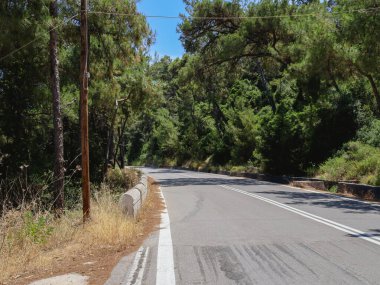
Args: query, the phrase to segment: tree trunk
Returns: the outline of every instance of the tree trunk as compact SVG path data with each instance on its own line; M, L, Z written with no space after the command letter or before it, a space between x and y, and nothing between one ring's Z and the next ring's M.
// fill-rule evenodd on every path
M105 178L109 167L112 163L113 160L112 155L115 152L113 151L114 145L114 134L113 130L114 126L114 120L113 118L111 124L108 128L107 135L107 142L105 159L103 167L103 179Z
M120 139L120 145L119 143L120 151L120 168L123 169L124 169L125 165L125 133L125 128L127 120L126 118L125 120L121 130Z
M379 90L376 85L376 83L371 74L364 72L358 65L354 64L353 64L361 75L365 76L368 79L372 89L373 94L375 98L377 106L377 109L380 113L380 95Z
M332 84L338 93L341 94L341 91L339 85L338 86L337 82L335 78L335 75L333 74L330 60L328 60L328 73Z
M120 168L123 169L124 169L125 165L125 138L124 134L121 134L122 138L121 136L120 151Z
M58 54L57 37L57 30L50 30L50 50L51 72L51 88L53 100L53 114L54 136L54 148L55 152L54 161L54 172L53 185L54 201L53 205L59 215L63 211L64 205L64 157L63 134L63 126L61 112L60 86ZM52 0L50 3L50 13L53 25L55 24L58 14L57 0Z
M260 61L260 59L257 59L256 62L256 70L259 75L260 79L261 82L264 89L266 98L271 107L273 112L277 111L276 110L276 107L274 99L267 80L265 74L265 72Z
M122 126L118 128L118 138L117 143L115 147L115 151L113 155L114 159L114 160L113 164L115 168L116 162L119 166L119 167L124 164L124 162L120 162L120 164L117 160L118 154L119 149L121 152L121 143L125 129L127 120L127 118L126 117L124 121L122 121ZM119 156L120 157L121 153Z
M380 94L375 82L373 78L369 73L367 76L367 78L368 78L371 85L371 86L373 93L374 96L377 104L377 108L380 112Z

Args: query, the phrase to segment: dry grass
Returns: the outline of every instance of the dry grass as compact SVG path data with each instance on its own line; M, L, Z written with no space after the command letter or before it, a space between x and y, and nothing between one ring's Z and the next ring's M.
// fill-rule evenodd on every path
M82 229L83 235L82 242L86 244L101 245L111 245L121 247L128 243L133 242L137 235L142 232L142 227L134 219L128 218L121 212L114 197L107 192L103 192L97 197L92 217L92 221Z
M30 275L38 275L43 271L51 271L60 264L61 260L74 259L79 254L85 254L97 249L111 249L115 251L122 251L134 245L144 232L144 226L147 222L153 205L151 193L148 197L137 219L128 218L119 210L117 197L111 193L107 187L104 188L95 195L92 204L92 212L91 221L85 225L81 224L82 214L80 210L67 211L60 219L55 219L51 214L44 212L33 213L29 208L21 211L9 211L0 220L0 284L19 284L18 282L14 283L16 279Z

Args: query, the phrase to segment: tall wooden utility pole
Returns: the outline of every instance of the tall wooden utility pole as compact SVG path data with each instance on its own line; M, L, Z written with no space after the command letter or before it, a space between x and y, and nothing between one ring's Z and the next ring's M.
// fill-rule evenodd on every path
M81 0L81 19L80 23L81 39L80 71L80 98L81 142L82 164L82 187L83 209L83 221L86 222L90 217L90 188L89 165L89 150L88 127L88 81L89 77L88 68L88 22L87 18L88 6L88 0Z

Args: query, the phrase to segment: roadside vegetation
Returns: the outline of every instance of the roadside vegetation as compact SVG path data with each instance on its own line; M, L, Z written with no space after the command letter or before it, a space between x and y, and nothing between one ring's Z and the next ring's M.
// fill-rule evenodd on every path
M324 179L336 181L339 180L350 180L357 181L361 183L380 186L380 149L375 147L358 142L349 142L333 157L324 162L319 169L317 177Z
M139 215L136 219L126 217L119 208L118 202L121 193L126 191L125 185L131 185L136 182L137 173L130 171L123 173L123 178L119 180L120 170L111 170L106 175L113 184L104 183L98 188L93 191L91 220L83 226L82 221L82 212L79 201L64 212L62 216L58 218L49 211L39 207L38 203L29 203L17 208L10 209L3 214L0 219L0 284L6 284L10 283L19 284L17 280L22 277L35 276L43 273L47 274L59 268L61 262L74 259L78 256L83 255L87 256L89 262L92 258L90 253L96 250L105 250L111 252L120 252L134 246L144 233L151 217L146 214L154 208L153 199L154 192L149 195Z
M90 1L90 11L116 12L130 16L115 17L107 14L89 14L90 52L89 58L91 74L89 112L90 138L90 169L92 200L91 220L83 225L81 203L81 151L79 131L79 94L80 20L77 1L43 0L39 1L7 0L0 3L0 174L0 283L23 284L20 280L28 274L33 278L42 272L46 274L60 270L62 262L72 259L66 266L79 266L81 256L95 255L112 251L118 252L134 245L143 235L151 202L147 201L145 208L137 219L128 219L118 210L119 195L135 184L139 176L138 172L125 170L126 125L133 113L138 112L157 97L155 83L147 74L149 63L148 49L154 38L144 16L136 16L137 10L135 1L114 0ZM87 273L104 271L101 266ZM114 265L112 260L105 267Z

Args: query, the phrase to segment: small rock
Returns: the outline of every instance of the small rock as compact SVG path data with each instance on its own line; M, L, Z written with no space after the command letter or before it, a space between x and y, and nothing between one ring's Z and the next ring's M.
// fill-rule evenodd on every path
M96 263L96 261L91 261L83 263L85 265L91 265Z
M36 281L29 284L30 285L81 285L87 285L89 277L88 276L84 276L76 273L69 273L71 274L67 274L53 277L41 280Z

